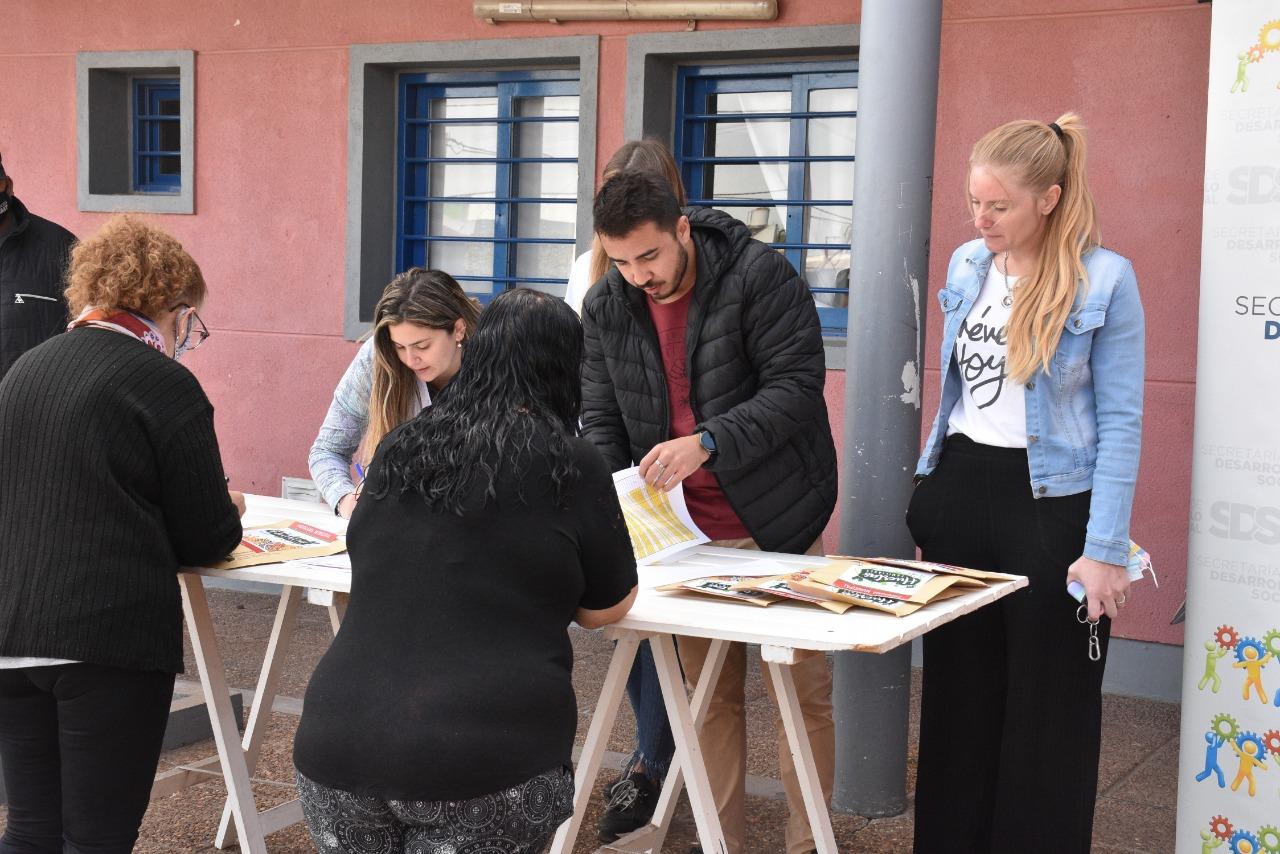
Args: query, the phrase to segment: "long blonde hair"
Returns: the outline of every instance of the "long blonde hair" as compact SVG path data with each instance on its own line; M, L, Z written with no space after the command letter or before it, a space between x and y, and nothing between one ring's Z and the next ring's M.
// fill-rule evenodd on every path
M1062 137L1048 124L1026 119L1010 122L990 131L975 144L969 162L970 171L976 166L993 167L1035 194L1043 194L1056 184L1061 187L1060 200L1048 216L1044 237L1034 269L1020 284L1007 327L1008 344L1007 373L1015 382L1026 382L1039 368L1048 371L1069 314L1078 295L1089 287L1082 255L1099 244L1096 209L1085 175L1086 145L1083 123L1078 115L1069 111L1055 120Z
M419 398L415 374L397 357L389 328L404 321L431 329L452 330L459 318L465 325L464 340L473 334L479 315L479 304L465 293L457 281L443 271L414 267L398 275L387 285L374 311L374 356L367 426L359 451L360 458L367 464L384 436L410 417Z
M626 142L617 150L603 168L601 176L602 184L621 172L627 170L642 170L654 173L664 178L670 184L681 209L687 205L687 198L678 167L671 152L666 145L655 139L648 138ZM593 235L590 280L592 285L607 273L611 263L600 243L598 235Z

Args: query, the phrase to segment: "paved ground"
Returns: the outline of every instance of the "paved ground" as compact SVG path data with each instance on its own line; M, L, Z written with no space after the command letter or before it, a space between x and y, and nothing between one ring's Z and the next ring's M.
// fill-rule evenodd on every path
M1172 852L1176 791L1178 706L1120 697L1108 697L1104 707L1104 729L1094 852ZM259 805L263 808L294 797L291 746L307 678L328 645L329 629L325 609L307 605L303 610L302 625L290 654L262 760L255 774ZM772 854L783 851L782 835L787 813L778 778L772 711L758 670L751 673L747 688L750 752L748 851ZM214 851L211 844L226 793L219 778L151 804L136 851L146 854L181 854ZM249 689L254 685L276 603L272 596L213 590L210 599L228 669L228 684ZM875 820L841 814L834 817L836 840L842 852L910 852L911 812L902 816ZM574 677L582 720L579 737L583 736L606 669L611 646L597 634L573 629L576 658ZM268 837L270 852L282 854L314 850L301 824ZM686 802L680 811L666 850L683 854L695 837ZM161 767L168 768L212 754L211 740L164 754ZM634 723L624 705L609 748L620 753L627 751ZM592 829L600 807L601 780L575 854L594 850ZM913 693L908 787L914 786L919 680ZM196 677L188 649L188 680Z

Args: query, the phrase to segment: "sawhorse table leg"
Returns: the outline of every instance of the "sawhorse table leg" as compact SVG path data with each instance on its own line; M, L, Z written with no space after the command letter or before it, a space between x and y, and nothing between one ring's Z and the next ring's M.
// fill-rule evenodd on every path
M784 727L814 840L817 854L838 854L828 808L818 775L804 717L799 701L792 668L796 661L796 649L766 645L761 647L761 654L773 683Z
M571 854L579 831L616 717L640 639L633 633L627 633L619 637L588 730L576 770L573 817L560 826L551 844L550 854Z
M249 773L225 676L225 668L219 652L202 580L198 575L181 573L178 577L186 619L201 683L210 717L213 736L228 793L228 803L242 849L250 854L267 854L262 827L252 789Z
M258 760L267 725L277 691L278 681L296 625L297 615L302 599L303 587L285 586L282 590L249 715L246 722L242 746L247 769L252 775ZM234 830L231 826L231 801L228 797L213 846L224 849L235 842ZM300 820L300 806L297 811Z
M684 773L678 759L671 764L650 823L646 826L623 836L599 849L598 852L609 852L660 851L671 826L680 795L684 788ZM713 640L709 648L699 682L695 689L690 705L694 730L700 733L711 699L713 689L718 680L727 656L728 642L723 640Z

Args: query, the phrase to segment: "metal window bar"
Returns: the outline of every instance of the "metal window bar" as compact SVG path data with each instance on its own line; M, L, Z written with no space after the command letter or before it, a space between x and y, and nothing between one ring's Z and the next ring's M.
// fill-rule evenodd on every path
M162 148L160 142L162 125L181 123L181 116L162 113L159 106L163 101L180 101L180 85L178 80L170 78L138 78L133 81L133 98L134 110L133 135L134 191L148 193L170 193L178 191L181 185L180 165L177 173L161 172L163 158L181 157L181 151Z
M552 116L545 115L541 116L493 116L438 118L418 118L406 119L406 123L410 126L445 125L490 124L567 123L577 123L580 119L578 115ZM823 116L838 115L833 113L817 114Z
M789 120L795 118L812 119L835 118L857 118L857 111L798 111L783 113L774 112L748 113L691 113L681 116L682 120L690 122L696 121L707 122L726 122L756 120Z
M530 97L578 96L578 79L565 77L562 71L550 76L545 72L501 72L482 75L401 74L400 93L400 147L398 185L397 270L429 261L431 243L479 243L492 245L491 275L456 275L459 282L485 282L510 287L522 284L564 286L567 279L514 275L521 245L574 245L574 238L539 238L518 236L515 221L515 205L554 204L577 204L576 197L529 197L515 194L518 169L523 164L578 164L578 157L522 157L515 154L515 128L527 125L578 122L579 115L515 116L516 99ZM451 203L492 205L494 209L494 234L482 236L414 234L404 228L410 218L429 226L432 205ZM432 193L430 171L421 177L426 192L410 192L412 170L430 170L433 164L457 165L472 164L494 165L494 186L489 196L449 196ZM494 157L440 157L430 154L430 136L420 140L413 131L434 125L492 126L496 128L496 152ZM431 118L431 103L442 99L482 97L496 99L496 115ZM495 293L474 292L474 296L486 303Z
M405 233L402 237L406 240L414 240L426 242L488 243L501 244L513 244L517 243L535 245L541 244L552 245L572 245L576 243L576 238L523 238L512 235L499 236L439 235Z
M806 200L806 170L809 164L825 162L855 162L855 156L808 155L808 121L812 119L856 118L856 111L815 111L808 108L809 93L816 89L856 87L856 71L850 63L828 64L807 64L799 69L795 66L723 66L682 69L679 74L676 105L677 123L676 153L691 204L712 207L786 207L785 226L787 236L803 235L806 210L822 206L852 209L852 200ZM787 195L786 199L722 197L704 191L707 170L718 165L755 165L763 163L787 163ZM717 126L731 122L767 120L789 121L788 154L756 157L717 157L712 154ZM713 94L782 91L790 92L791 111L752 112L717 113L709 110ZM793 240L767 244L784 253L793 267L803 275L806 250L848 251L848 245ZM817 310L826 334L846 334L847 308L818 305ZM847 295L847 287L809 287L815 295Z

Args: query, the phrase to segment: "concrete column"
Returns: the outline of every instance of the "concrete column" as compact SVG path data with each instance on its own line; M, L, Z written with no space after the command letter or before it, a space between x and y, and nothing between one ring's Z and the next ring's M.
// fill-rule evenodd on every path
M942 0L863 0L860 27L859 87L846 378L840 538L841 553L874 556L913 556L915 549L904 522L920 440L921 351L924 326ZM833 802L837 809L866 816L892 816L906 809L905 772L911 649L907 646L886 655L839 654L835 663L836 781Z

